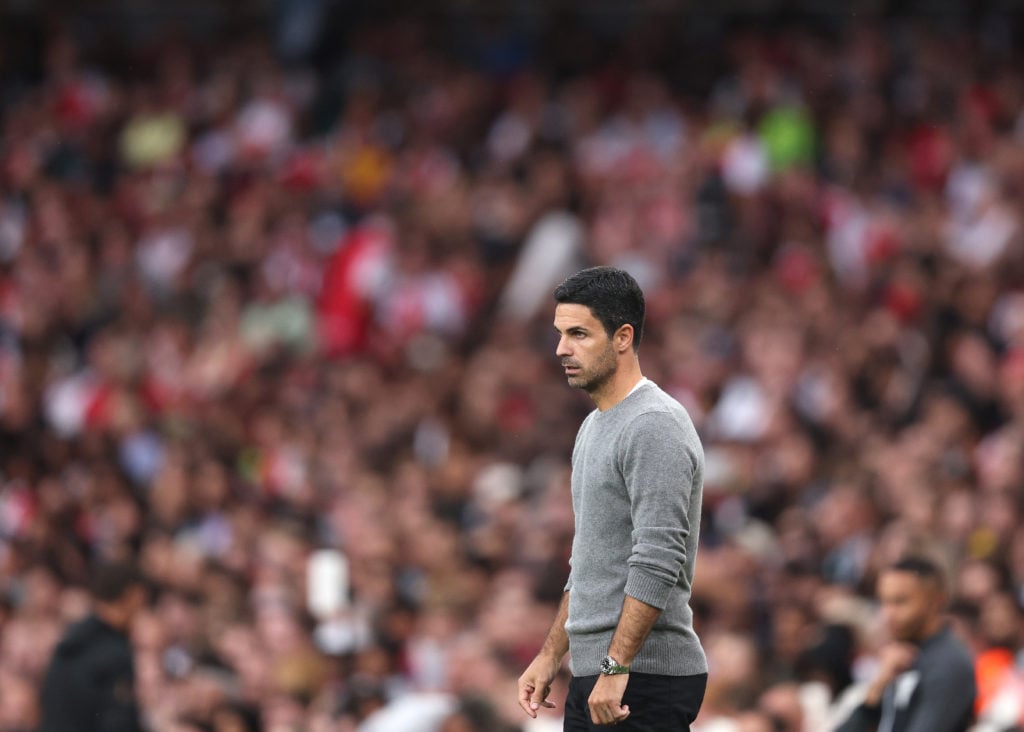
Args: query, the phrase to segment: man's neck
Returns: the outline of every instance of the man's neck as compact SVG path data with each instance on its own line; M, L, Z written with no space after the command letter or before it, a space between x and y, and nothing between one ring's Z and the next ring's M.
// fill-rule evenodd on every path
M125 631L129 624L129 619L120 607L115 604L101 603L96 603L94 607L94 614L105 624L113 628L121 631Z
M592 398L599 411L606 411L615 406L629 395L633 389L643 377L637 359L633 357L620 367L604 385L600 390L591 393Z
M922 645L942 631L946 626L946 622L945 618L941 617L934 620L923 629L921 636L917 641L917 645Z

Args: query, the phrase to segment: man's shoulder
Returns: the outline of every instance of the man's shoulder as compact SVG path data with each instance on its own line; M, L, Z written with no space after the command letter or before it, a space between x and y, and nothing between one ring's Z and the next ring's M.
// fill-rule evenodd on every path
M680 411L686 414L686 410L683 406L677 399L660 387L657 383L647 380L635 393L640 403L644 404L650 410Z
M621 415L619 447L628 452L640 444L660 450L669 446L691 455L696 462L703 463L703 449L698 432L687 410L675 399L652 383L632 394L637 397Z
M127 635L103 622L97 617L90 615L70 625L56 648L56 656L67 660L76 659L82 663L109 663L113 659L131 655L131 642Z
M970 656L970 651L966 644L954 630L951 625L945 624L924 644L926 648L934 648L936 652L960 654Z
M950 626L946 626L928 641L922 649L922 657L926 662L922 664L925 670L941 671L944 673L965 672L973 677L974 660L970 650Z
M627 406L623 411L623 420L641 427L648 425L663 426L677 426L687 431L695 431L695 427L687 410L679 401L652 382L648 382L632 394Z

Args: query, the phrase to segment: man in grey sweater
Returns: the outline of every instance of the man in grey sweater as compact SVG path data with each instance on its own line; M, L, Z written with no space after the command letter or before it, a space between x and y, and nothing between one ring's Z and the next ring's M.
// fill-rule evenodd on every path
M701 705L707 680L707 661L694 629L689 601L699 534L704 459L699 437L684 407L641 374L637 352L642 335L645 307L642 291L629 273L610 267L595 267L578 272L556 288L554 325L560 336L557 352L570 385L588 392L596 406L578 431L572 458L572 492L575 526L569 577L557 615L540 652L518 681L519 703L527 714L535 718L540 707L554 706L546 698L567 651L573 676L566 703L564 730L574 732L614 723L624 730L688 731Z

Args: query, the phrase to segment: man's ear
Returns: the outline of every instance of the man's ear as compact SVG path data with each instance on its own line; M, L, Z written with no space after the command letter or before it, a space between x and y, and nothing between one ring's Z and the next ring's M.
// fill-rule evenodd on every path
M635 333L632 325L628 324L623 324L616 332L614 336L614 343L617 353L623 353L632 349L633 340Z

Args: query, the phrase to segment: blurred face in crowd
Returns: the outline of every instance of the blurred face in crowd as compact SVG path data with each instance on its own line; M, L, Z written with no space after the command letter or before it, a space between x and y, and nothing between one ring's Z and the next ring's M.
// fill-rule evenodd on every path
M935 582L908 571L888 570L880 576L878 584L878 595L884 620L893 638L898 641L916 643L924 640L938 630L943 606L943 594Z
M130 587L119 601L128 626L131 626L138 617L142 614L148 603L148 593L146 588L141 583Z
M617 369L617 356L612 342L601 323L587 306L577 304L559 303L555 310L554 326L560 336L555 355L560 359L570 386L592 393L608 382Z

